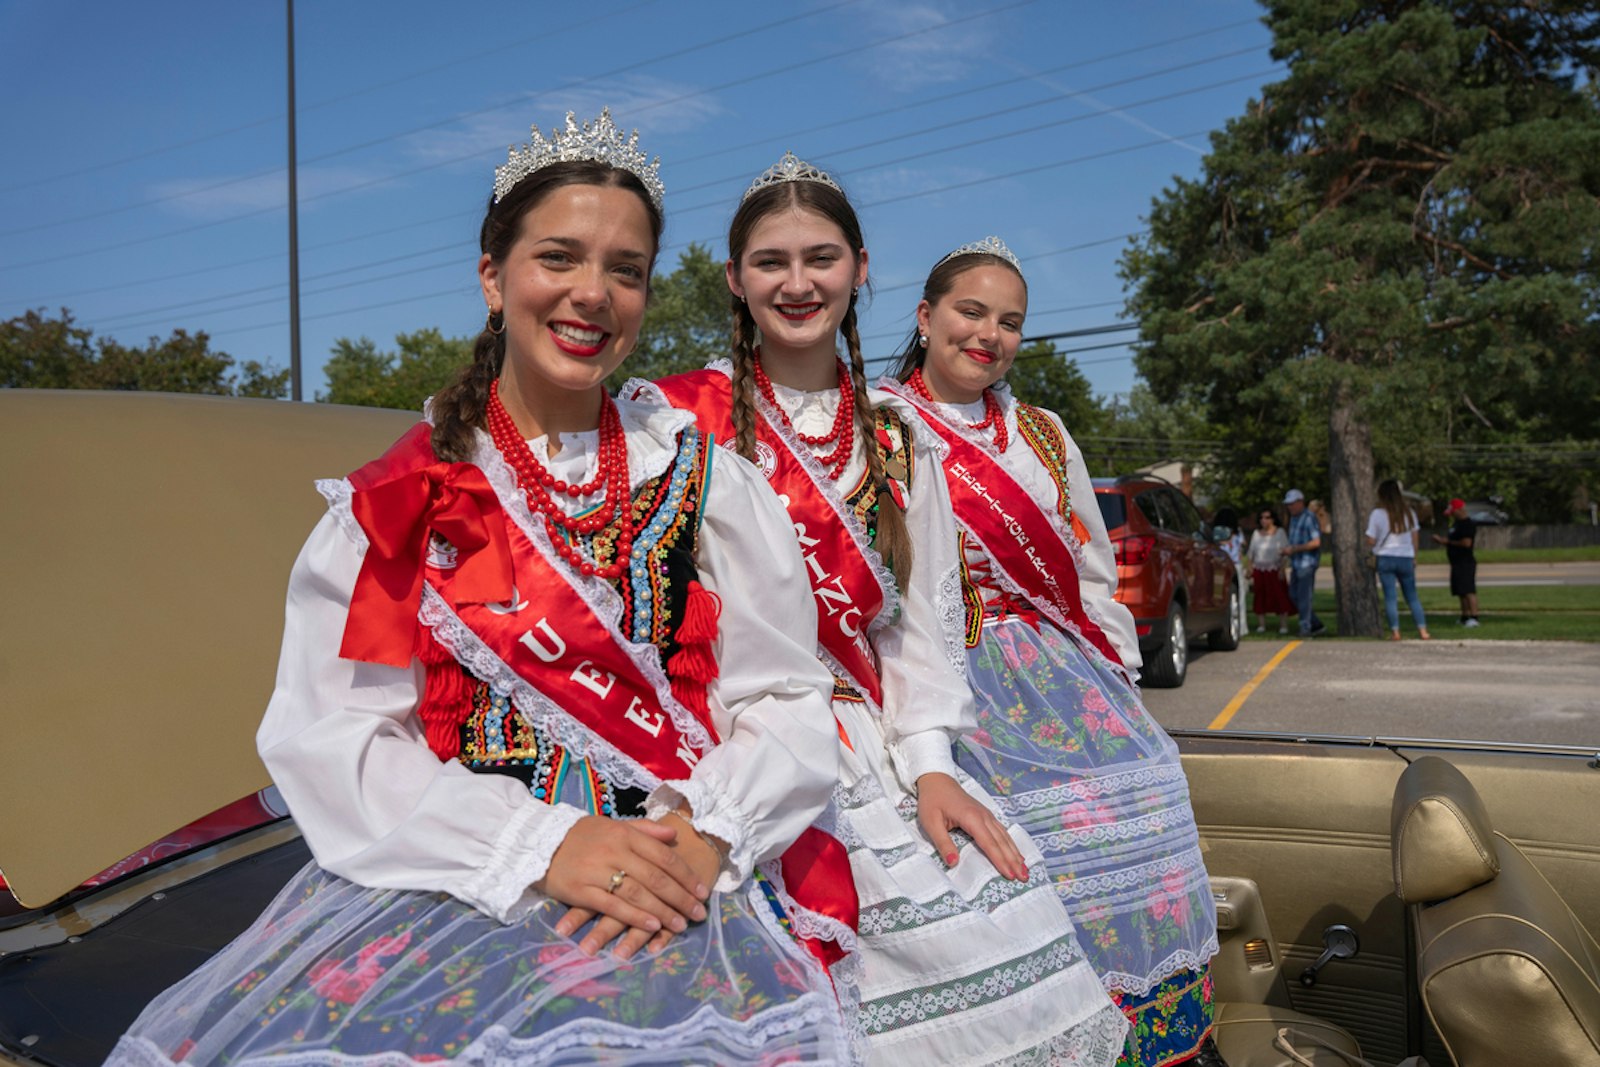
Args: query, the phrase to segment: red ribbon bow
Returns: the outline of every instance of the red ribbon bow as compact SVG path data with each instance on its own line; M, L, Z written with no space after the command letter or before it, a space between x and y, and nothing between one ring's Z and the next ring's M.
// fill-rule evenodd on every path
M435 463L352 493L351 512L368 537L369 546L354 590L340 651L343 658L403 667L410 664L414 651L423 581L424 559L431 533L436 533L458 550L457 601L463 603L496 603L510 600L513 590L512 558L501 504L480 470L465 464Z

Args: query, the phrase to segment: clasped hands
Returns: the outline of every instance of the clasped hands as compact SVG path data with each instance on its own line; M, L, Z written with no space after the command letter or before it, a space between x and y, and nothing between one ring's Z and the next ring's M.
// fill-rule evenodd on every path
M708 914L705 903L721 869L721 851L679 814L669 812L659 820L620 820L588 815L574 824L555 853L545 878L535 888L570 907L554 927L559 936L572 937L588 922L599 919L579 943L580 951L593 956L615 940L614 956L626 961L643 948L657 952L692 922L704 921ZM957 828L967 834L1002 875L1023 882L1029 877L1027 865L1010 834L990 810L964 790L952 776L933 771L918 778L919 824L948 867L955 867L960 855L949 833Z
M593 919L599 918L579 943L580 951L593 956L615 940L614 956L626 961L644 947L656 952L691 923L707 919L706 903L721 867L720 850L679 814L668 813L659 820L621 820L587 815L573 825L552 858L546 877L533 887L570 907L554 927L558 935L570 937Z

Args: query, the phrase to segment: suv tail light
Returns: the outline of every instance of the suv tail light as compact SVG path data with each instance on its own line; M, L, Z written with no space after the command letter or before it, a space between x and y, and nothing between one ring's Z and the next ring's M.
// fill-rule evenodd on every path
M1155 543L1155 537L1134 535L1118 539L1113 542L1115 558L1118 565L1137 565L1146 561L1152 553Z

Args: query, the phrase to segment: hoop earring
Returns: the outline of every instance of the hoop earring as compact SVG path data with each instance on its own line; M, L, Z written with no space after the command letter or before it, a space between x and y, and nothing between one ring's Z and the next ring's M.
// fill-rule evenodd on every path
M500 336L505 333L506 327L503 312L489 311L486 317L485 329L494 336ZM495 328L496 321L498 318L499 328Z

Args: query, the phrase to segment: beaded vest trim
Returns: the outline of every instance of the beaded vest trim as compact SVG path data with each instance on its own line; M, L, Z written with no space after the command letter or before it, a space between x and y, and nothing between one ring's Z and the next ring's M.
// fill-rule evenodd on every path
M638 487L633 494L634 554L629 570L612 581L624 604L619 624L633 641L657 645L664 664L678 649L676 634L690 582L698 577L695 554L704 494L714 452L712 437L690 426L680 436L678 452L668 470ZM584 760L576 758L524 721L505 696L467 673L472 695L472 711L461 727L459 761L473 771L506 774L524 782L536 798L552 803L563 799L599 815L642 815L644 795L640 790L613 787ZM616 557L611 530L589 536L588 544L597 562L604 564ZM454 661L429 670L466 670Z
M1072 507L1068 479L1068 451L1064 437L1053 421L1040 409L1029 405L1018 403L1016 407L1016 422L1022 437L1038 456L1058 488L1058 510L1063 521L1072 527Z

